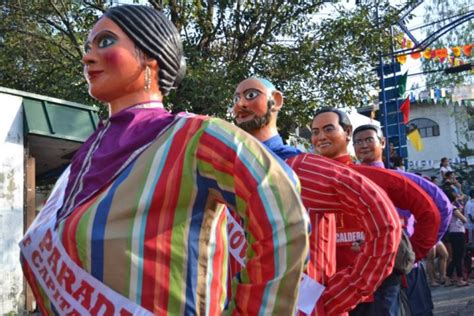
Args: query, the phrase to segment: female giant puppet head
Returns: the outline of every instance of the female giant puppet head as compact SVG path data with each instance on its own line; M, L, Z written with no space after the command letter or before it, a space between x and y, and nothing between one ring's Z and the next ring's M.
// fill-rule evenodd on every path
M178 85L185 73L186 68L180 36L176 28L161 12L149 7L137 5L124 5L110 8L98 21L91 31L84 46L85 52L83 59L84 67L84 73L89 85L89 93L96 99L109 104L113 113L139 102L154 100L159 101Z

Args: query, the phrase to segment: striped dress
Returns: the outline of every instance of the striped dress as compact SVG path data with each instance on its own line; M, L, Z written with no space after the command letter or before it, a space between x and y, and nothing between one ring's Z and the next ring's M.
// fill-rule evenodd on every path
M281 162L268 153L261 144L234 126L218 119L199 116L181 118L160 136L119 174L58 224L58 233L68 254L79 266L118 293L157 315L221 315L226 295L227 262L228 256L226 228L226 214L220 203L224 203L243 218L248 242L245 270L242 271L239 283L234 284L235 295L228 310L229 314L260 315L292 315L295 307L299 282L308 249L307 223L294 179L289 177ZM26 276L33 289L42 314L55 314L54 309L27 265L23 263Z

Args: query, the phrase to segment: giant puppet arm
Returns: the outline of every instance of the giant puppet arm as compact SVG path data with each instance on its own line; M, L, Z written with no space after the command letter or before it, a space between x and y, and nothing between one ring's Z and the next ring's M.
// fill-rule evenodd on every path
M299 182L291 169L273 155L268 152L262 144L235 126L219 119L208 119L208 125L201 134L196 151L197 161L189 166L198 168L199 181L209 182L213 189L208 192L200 192L196 194L215 196L217 201L225 204L239 216L242 220L248 243L244 267L241 272L239 280L234 279L236 291L226 313L233 315L293 315L298 295L298 288L308 251L308 222L305 208L302 204L298 192Z
M453 211L453 206L446 195L442 190L442 189L433 183L415 174L407 172L397 170L396 172L406 177L421 187L431 198L437 207L440 217L440 223L438 232L437 237L437 241L441 240L447 231L452 217Z
M394 171L375 167L360 165L351 165L352 168L374 182L384 190L390 198L396 207L409 210L414 216L416 223L415 231L410 239L417 261L423 259L437 241L437 236L440 224L440 215L436 206L428 194L415 183L407 178Z
M330 277L325 283L326 288L320 300L323 304L327 315L335 315L349 311L366 297L372 294L386 277L391 273L401 233L401 225L396 211L392 203L383 190L363 176L338 162L319 156L311 154L302 154L286 160L300 179L303 203L310 213L311 222L313 230L310 240L310 261L309 268L316 271L306 271L312 278L326 268L323 257L333 254L335 259L334 250L336 246L336 235L334 222L318 221L315 213L341 213L353 216L365 233L364 244L359 253L351 255L353 259L353 264L347 266ZM318 242L319 238L328 241L324 243ZM318 249L322 245L327 249Z

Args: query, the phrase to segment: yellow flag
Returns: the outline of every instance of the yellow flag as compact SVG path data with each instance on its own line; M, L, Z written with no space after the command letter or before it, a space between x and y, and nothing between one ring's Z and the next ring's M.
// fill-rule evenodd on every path
M407 137L410 141L412 145L416 151L422 151L424 148L423 142L420 134L418 129L414 129L414 130L407 134Z

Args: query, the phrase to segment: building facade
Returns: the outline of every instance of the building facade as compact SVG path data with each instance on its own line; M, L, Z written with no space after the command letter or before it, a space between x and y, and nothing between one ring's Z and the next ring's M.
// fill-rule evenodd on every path
M35 303L30 289L25 285L20 263L20 253L18 244L47 196L52 184L67 165L78 148L95 129L98 122L98 109L80 104L6 88L0 87L0 106L2 110L0 117L0 305L0 315L20 315L35 310Z
M453 164L464 163L465 159L461 159L458 147L466 147L470 149L474 149L474 124L473 117L474 107L464 105L449 103L411 103L410 120L407 125L413 124L418 128L421 136L424 148L422 151L416 151L408 140L408 168L412 170L422 170L439 169L439 165L441 157L447 157Z

